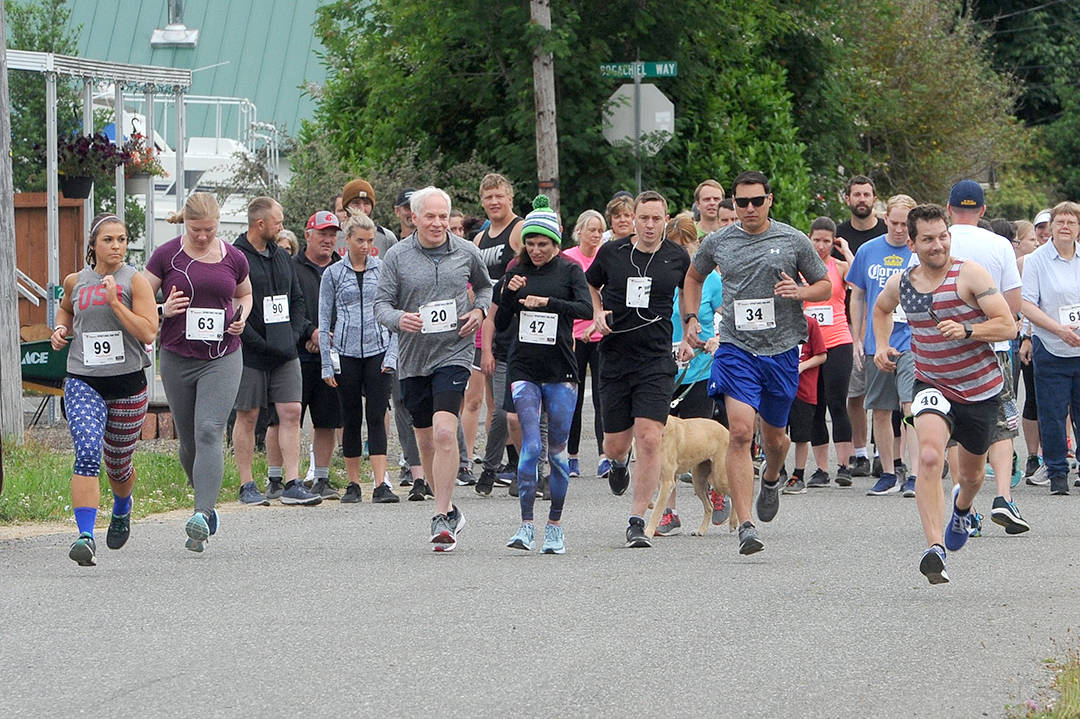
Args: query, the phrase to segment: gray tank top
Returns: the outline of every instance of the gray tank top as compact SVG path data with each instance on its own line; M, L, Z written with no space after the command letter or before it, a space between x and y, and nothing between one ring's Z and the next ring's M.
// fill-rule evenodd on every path
M79 272L70 297L74 312L73 335L67 361L67 370L69 374L103 377L129 374L149 366L150 361L142 343L124 329L122 324L109 305L102 282L103 276L86 266ZM113 274L123 304L130 309L132 305L132 281L137 271L130 265L125 264Z

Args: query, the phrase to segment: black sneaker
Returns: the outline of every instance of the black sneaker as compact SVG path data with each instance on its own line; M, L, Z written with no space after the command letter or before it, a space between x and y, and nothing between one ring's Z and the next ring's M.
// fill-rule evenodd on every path
M759 520L766 522L772 521L775 517L778 511L779 505L779 497L781 485L786 473L782 471L777 480L770 485L763 479L766 472L763 465L762 471L760 488L756 503L756 509Z
M406 466L400 468L400 475L399 486L411 486L413 483L413 479L410 467Z
M494 486L504 487L508 487L516 476L517 466L504 463L497 468Z
M630 483L631 477L630 470L628 465L618 465L613 462L608 475L609 488L615 496L620 496L625 493Z
M1053 495L1069 495L1068 478L1066 477L1059 476L1057 477L1050 477L1050 486L1051 488L1050 493Z
M880 456L875 456L873 462L871 472L871 476L876 478L880 477L883 472L882 462L881 464Z
M392 490L388 484L384 483L380 483L374 490L372 496L372 503L397 503L401 500Z
M1031 477L1038 470L1042 463L1038 455L1029 455L1026 461L1024 475L1025 478Z
M360 485L354 482L350 482L347 486L344 494L341 498L341 503L362 503L362 491Z
M475 492L482 496L490 496L496 479L496 474L495 470L487 469L483 469L481 474L474 488Z
M837 470L836 475L836 484L841 487L850 487L852 484L852 471L847 465L840 465Z
M806 483L806 488L819 488L828 487L830 483L830 478L828 473L818 467ZM838 473L837 482L838 486L840 483L840 478ZM848 475L848 481L850 484L850 475Z
M854 477L868 477L871 473L871 464L869 458L865 457L854 457L850 460L849 465L851 468L851 475Z
M71 546L69 550L69 558L76 562L80 566L96 566L96 547L94 537L88 533L84 533L79 536Z
M628 548L648 548L652 546L651 541L646 535L644 521L640 519L631 519L626 530L626 541L625 546Z
M456 482L457 486L472 486L476 484L476 479L469 466L459 468Z
M1005 528L1006 534L1019 534L1030 530L1030 526L1022 517L1013 500L1005 500L1003 496L997 496L993 501L991 516L993 522Z
M130 533L130 513L121 516L113 514L111 518L107 533L106 542L108 548L115 550L122 548L128 540Z
M408 496L408 501L424 501L424 500L428 494L428 488L425 480L417 478L413 481L411 489Z
M341 494L335 489L331 485L328 478L324 478L320 477L314 481L310 490L311 493L319 496L325 500L341 500Z
M740 526L738 534L740 544L739 549L739 553L743 555L747 555L755 553L764 549L764 544L760 539L756 528L751 522L747 521Z
M266 496L267 499L271 500L280 498L283 494L285 490L285 484L282 478L268 478Z

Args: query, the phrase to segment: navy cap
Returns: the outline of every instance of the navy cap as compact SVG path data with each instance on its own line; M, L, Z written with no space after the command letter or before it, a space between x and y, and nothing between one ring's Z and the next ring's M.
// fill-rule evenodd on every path
M412 188L405 188L400 193L394 206L399 207L408 205L415 190Z
M959 209L978 209L984 206L985 202L984 193L982 188L977 182L967 179L956 183L951 190L948 203L951 207Z

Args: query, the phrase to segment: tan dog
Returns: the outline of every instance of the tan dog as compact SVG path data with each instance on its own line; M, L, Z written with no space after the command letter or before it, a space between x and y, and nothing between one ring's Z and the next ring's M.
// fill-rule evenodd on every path
M726 457L729 441L729 432L723 425L711 419L699 418L684 419L669 415L663 433L661 447L660 487L646 531L646 536L653 537L661 515L675 484L677 473L692 472L695 493L702 503L704 510L703 520L699 528L690 534L696 536L704 535L710 523L713 507L707 492L710 488L728 495L729 489L726 474ZM733 511L729 520L730 529L734 529L737 521Z

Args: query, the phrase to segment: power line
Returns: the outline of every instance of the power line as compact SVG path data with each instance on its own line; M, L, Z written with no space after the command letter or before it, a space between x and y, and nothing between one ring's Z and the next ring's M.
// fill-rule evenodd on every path
M983 22L996 22L1011 17L1025 14L1037 11L1048 7L1066 2L1070 2L1073 0L1049 0L1049 1L1037 6L1030 8L1015 11L996 16Z

